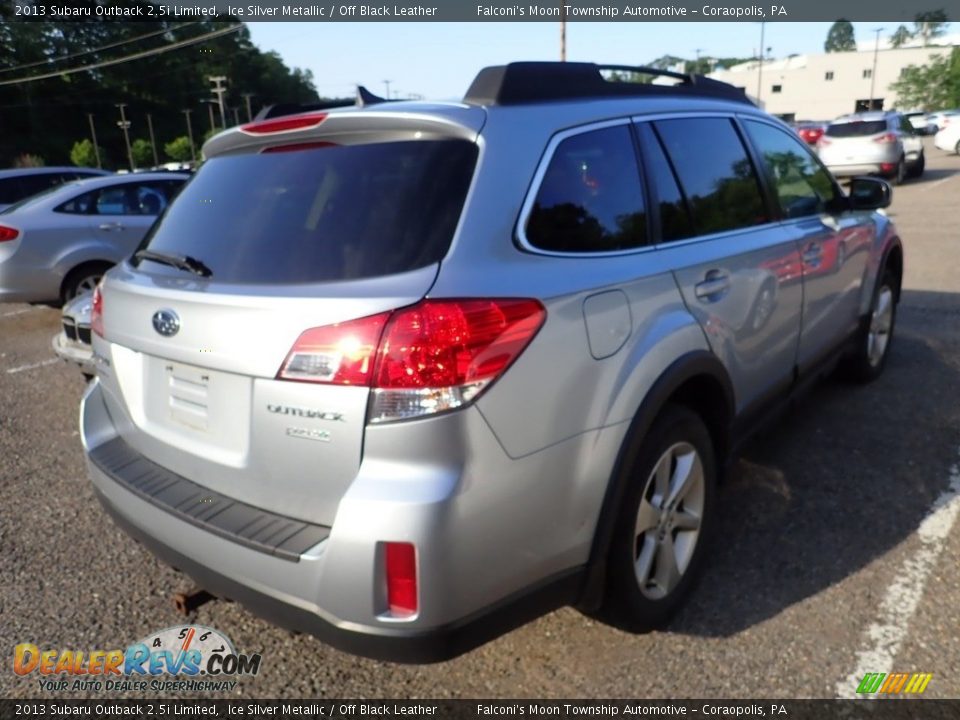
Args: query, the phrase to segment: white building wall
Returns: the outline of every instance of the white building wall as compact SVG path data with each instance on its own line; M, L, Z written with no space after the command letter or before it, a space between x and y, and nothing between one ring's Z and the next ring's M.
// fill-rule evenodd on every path
M830 120L841 115L855 112L857 100L868 100L871 95L871 77L864 77L864 71L873 71L874 55L873 50L796 56L783 60L763 62L760 99L766 111L776 115L793 115L796 120ZM925 65L932 56L950 54L951 47L928 47L924 48L881 49L876 54L876 72L873 95L876 100L883 99L883 109L913 110L897 106L897 97L889 86L899 79L902 69L910 65ZM756 99L758 88L758 62L751 62L711 73L710 77L744 88L751 97ZM827 72L833 72L832 80L826 80ZM780 86L780 92L773 92L776 85Z

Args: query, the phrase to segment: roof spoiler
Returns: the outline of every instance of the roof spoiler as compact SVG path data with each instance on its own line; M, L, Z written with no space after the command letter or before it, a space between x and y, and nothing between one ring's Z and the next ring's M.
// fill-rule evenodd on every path
M342 107L363 107L388 102L396 102L374 94L362 85L358 85L355 100L338 100L321 103L306 104L292 103L280 103L264 106L252 120L259 121L294 114L317 111Z

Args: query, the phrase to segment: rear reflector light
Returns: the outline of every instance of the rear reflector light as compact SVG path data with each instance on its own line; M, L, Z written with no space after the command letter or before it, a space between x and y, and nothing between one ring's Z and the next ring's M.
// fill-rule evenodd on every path
M895 170L896 166L894 163L881 163L880 168L882 172L891 172Z
M886 133L876 138L874 138L874 142L886 144L892 143L896 143L898 139L897 135L893 133Z
M101 290L98 284L94 291L92 302L90 324L92 332L103 338L104 334L102 313L103 311L103 300Z
M385 562L386 570L387 604L391 614L402 617L416 614L418 610L418 600L416 554L415 546L411 543L392 542L386 544L386 555Z
M381 314L343 323L309 329L302 333L288 355L278 375L280 379L347 385L369 385L373 370L376 353L382 330L390 313Z
M19 235L19 231L13 228L8 227L4 226L0 226L0 242L10 241L16 239Z
M259 121L243 125L240 129L245 133L257 135L292 131L315 127L326 119L327 113L311 113L271 120Z
M418 417L461 407L470 403L514 361L534 337L544 322L546 311L538 301L527 299L467 300L427 300L403 309L339 324L306 330L297 340L278 374L278 378L333 384L367 385L374 389L368 420L373 423Z

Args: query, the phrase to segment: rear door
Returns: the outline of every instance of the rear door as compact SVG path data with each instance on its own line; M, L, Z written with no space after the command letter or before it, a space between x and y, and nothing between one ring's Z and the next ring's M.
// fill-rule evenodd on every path
M700 323L711 346L726 367L734 385L738 412L791 382L799 335L802 287L800 278L782 273L799 251L794 231L777 223L763 194L756 171L732 116L668 118L639 124L645 166L654 183L659 209L661 252L669 253L676 280L687 306Z
M859 317L860 294L873 230L868 214L853 215L841 212L840 191L830 175L803 144L777 126L760 120L744 119L743 125L760 158L770 186L774 189L785 229L798 238L803 279L803 318L798 360L801 371L815 363L836 348L856 327Z

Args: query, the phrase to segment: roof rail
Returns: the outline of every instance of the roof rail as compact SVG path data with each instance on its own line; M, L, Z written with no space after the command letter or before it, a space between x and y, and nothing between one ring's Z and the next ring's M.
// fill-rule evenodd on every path
M672 95L707 97L752 104L743 89L699 75L682 73L648 67L571 62L515 62L507 65L487 67L479 72L464 97L464 102L479 105L511 105L572 99ZM600 71L615 71L673 78L680 82L674 85L666 85L606 80Z

